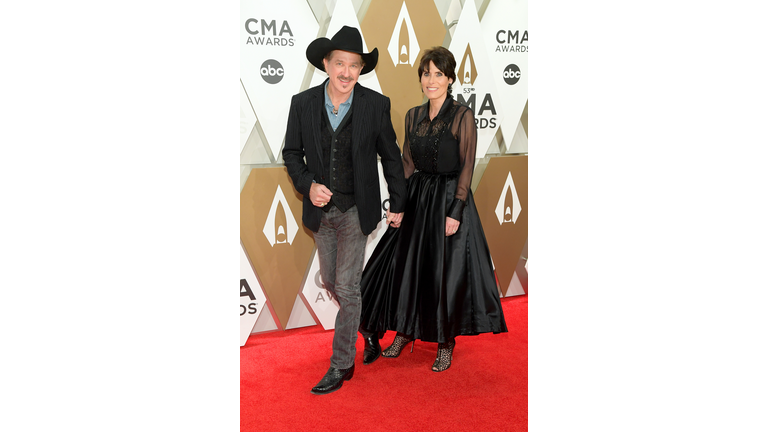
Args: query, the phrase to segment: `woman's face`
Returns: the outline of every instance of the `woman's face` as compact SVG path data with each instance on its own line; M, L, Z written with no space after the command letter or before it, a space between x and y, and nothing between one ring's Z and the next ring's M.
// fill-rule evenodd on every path
M423 71L421 78L421 83L423 92L430 100L439 101L446 97L448 88L453 81L453 80L446 77L444 73L437 68L431 60L428 66Z

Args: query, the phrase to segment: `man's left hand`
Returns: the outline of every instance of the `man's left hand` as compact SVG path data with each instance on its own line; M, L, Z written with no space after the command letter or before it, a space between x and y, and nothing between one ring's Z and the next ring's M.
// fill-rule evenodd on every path
M386 222L387 224L396 228L400 226L403 217L403 213L392 213L391 214L389 210L387 210L387 218Z

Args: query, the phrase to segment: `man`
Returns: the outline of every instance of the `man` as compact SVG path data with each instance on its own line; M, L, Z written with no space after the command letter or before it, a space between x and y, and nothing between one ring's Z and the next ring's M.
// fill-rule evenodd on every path
M390 117L390 102L388 98L357 83L358 77L373 70L378 60L378 49L363 53L362 38L357 29L345 26L330 39L320 37L307 47L306 56L310 63L327 73L329 78L322 84L295 95L291 100L283 157L289 174L297 191L304 194L302 223L314 233L324 287L338 299L340 309L336 319L331 366L320 382L310 391L315 394L327 394L340 388L345 380L351 379L354 372L355 346L361 313L360 283L367 237L382 219L376 154L380 156L390 195L390 207L387 213L387 223L397 228L401 222L406 198L406 187L400 152ZM369 364L378 358L381 352L378 336L359 328L365 339L364 364Z

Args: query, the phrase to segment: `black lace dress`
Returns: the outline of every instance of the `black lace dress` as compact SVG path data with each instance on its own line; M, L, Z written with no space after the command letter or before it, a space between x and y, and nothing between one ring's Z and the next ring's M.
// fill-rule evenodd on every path
M405 118L406 138L403 148L405 175L408 180L408 199L400 228L389 227L373 252L363 272L361 286L363 308L360 325L371 331L394 330L423 341L445 343L460 335L473 335L489 332L498 333L507 331L494 276L490 254L470 188L474 166L476 146L476 129L473 114L470 109L448 97L437 116L431 122L428 115L429 103L410 109ZM446 216L461 221L457 232L451 236L445 236Z

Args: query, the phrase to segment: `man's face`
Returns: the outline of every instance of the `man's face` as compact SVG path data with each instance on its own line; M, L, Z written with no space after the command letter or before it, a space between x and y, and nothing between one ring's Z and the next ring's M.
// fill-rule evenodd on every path
M357 81L363 67L362 59L359 54L338 50L333 50L329 59L323 59L325 69L329 76L329 89L337 96L348 96Z

